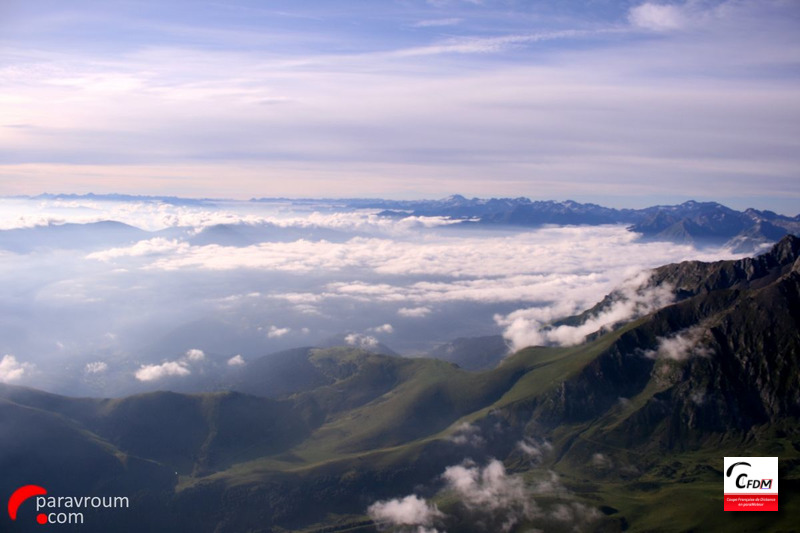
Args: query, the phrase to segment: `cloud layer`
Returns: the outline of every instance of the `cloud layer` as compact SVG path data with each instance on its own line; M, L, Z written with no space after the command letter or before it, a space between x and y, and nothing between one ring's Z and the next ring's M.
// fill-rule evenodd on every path
M675 244L643 242L623 226L518 228L452 227L448 220L419 218L409 221L324 203L166 202L139 199L107 201L87 197L68 200L5 200L9 210L1 213L0 250L0 300L6 309L0 324L0 351L37 367L37 386L80 394L123 394L169 382L189 385L203 377L202 368L234 371L238 354L244 362L288 348L338 342L373 350L381 343L402 354L418 355L459 337L503 334L518 347L534 344L574 344L593 332L669 302L660 291L636 290L637 275L648 268L685 259L715 259L732 256L728 251ZM618 302L579 327L547 327L552 320L585 310L618 288ZM32 372L9 362L7 373L20 383L31 383ZM134 227L92 223L111 220L142 224ZM45 219L50 223L37 226L31 222Z

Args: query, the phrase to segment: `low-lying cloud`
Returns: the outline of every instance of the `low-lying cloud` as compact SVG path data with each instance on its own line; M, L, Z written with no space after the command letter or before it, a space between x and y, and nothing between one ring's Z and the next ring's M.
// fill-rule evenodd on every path
M200 363L206 359L205 353L199 349L193 348L186 351L184 355L181 359L174 361L167 361L160 364L141 365L134 375L137 380L144 382L148 382L160 380L169 377L184 377L192 374L191 365Z
M516 311L505 316L495 315L497 324L504 327L504 335L511 343L513 349L520 349L527 346L570 346L579 344L584 341L587 335L600 331L608 330L616 324L640 317L668 305L674 301L673 287L666 285L653 286L648 284L649 272L645 272L628 281L614 292L614 299L611 305L588 317L580 325L547 325L550 321L567 316L579 310L564 305L545 308L531 308Z
M377 348L380 344L377 338L373 336L355 333L350 333L345 336L344 340L347 345L357 347L366 350L372 350Z
M400 354L420 355L456 338L503 334L517 347L532 344L571 344L620 318L642 311L643 295L633 295L580 327L547 328L553 320L585 310L641 271L678 260L730 257L726 250L698 250L687 244L642 242L623 226L515 228L449 227L453 221L436 217L385 218L370 210L343 210L340 206L231 202L192 202L182 205L153 201L107 201L86 198L67 200L0 200L9 210L0 214L0 223L10 227L47 221L78 222L113 220L133 224L136 228L108 224L69 227L37 226L33 232L5 234L0 292L4 307L0 351L36 367L36 385L69 394L121 394L168 377L180 378L185 385L200 377L199 365L224 364L236 354L249 361L280 350L328 343L329 339L370 350L382 343ZM15 382L33 385L31 367L8 366ZM207 358L196 361L163 355L184 353L188 346L203 352ZM25 247L15 247L24 236Z
M407 527L406 531L413 531L419 533L437 531L433 529L429 529L436 521L444 516L434 504L430 504L423 499L413 494L400 499L393 499L385 501L379 501L368 507L367 514L381 526L418 526L412 529Z
M469 446L477 448L483 446L486 442L482 435L479 427L473 424L467 422L463 422L455 429L454 433L450 436L449 440L457 445L464 446Z
M501 531L508 531L523 518L531 518L538 512L538 508L526 491L524 483L521 477L507 473L503 463L493 458L484 468L467 460L461 465L449 466L442 475L447 484L447 488L455 492L467 507L481 512L502 514Z
M531 438L524 438L517 443L517 448L519 449L530 458L532 462L536 463L540 462L546 454L553 450L553 446L549 441L545 440L538 441Z
M695 326L679 332L672 337L659 337L657 340L657 347L653 350L648 350L645 355L653 359L667 359L677 361L683 361L693 356L708 357L713 353L711 349L703 345L703 341L708 335L708 331L702 326Z

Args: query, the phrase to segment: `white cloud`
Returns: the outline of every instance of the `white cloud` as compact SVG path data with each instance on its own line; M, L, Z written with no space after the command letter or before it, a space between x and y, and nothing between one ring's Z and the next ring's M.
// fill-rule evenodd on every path
M517 447L535 462L540 462L544 456L544 455L553 450L552 444L546 440L539 442L529 438L525 438L517 443Z
M352 275L356 272L385 278L394 277L395 282L352 280L331 282L323 289L312 292L276 292L270 296L288 300L309 313L319 314L319 304L328 299L343 297L364 301L398 302L404 304L397 313L401 316L424 316L430 303L452 301L507 302L519 301L558 302L566 300L575 305L591 305L637 270L687 258L719 257L719 252L700 252L687 245L637 242L636 235L620 226L545 228L511 234L487 236L456 232L441 235L417 233L413 239L358 237L342 242L314 241L272 242L242 247L178 245L163 254L152 257L144 268L164 271L204 269L209 271L247 269L263 272L284 272L296 276L318 273ZM606 252L622 247L630 251L626 256ZM411 276L425 276L427 281L397 280ZM635 256L636 264L628 261Z
M534 43L563 39L570 39L585 36L588 32L577 30L563 30L524 34L513 34L494 37L464 37L452 38L442 42L424 46L403 49L395 51L391 55L397 57L427 56L445 54L481 54L498 53L511 48Z
M702 346L702 342L708 334L707 330L701 326L695 326L682 331L670 337L659 337L657 340L658 344L656 349L645 352L645 356L655 359L669 359L677 361L682 361L687 359L692 356L708 357L712 353L709 348Z
M134 373L137 380L145 382L153 381L162 379L166 377L175 376L180 377L190 375L191 372L186 363L181 361L171 361L156 365L141 365L139 369Z
M267 336L269 338L279 338L284 336L291 332L291 328L286 327L282 328L272 325L274 326L270 326Z
M469 461L461 465L451 466L446 469L443 476L448 488L456 493L468 507L488 512L500 512L503 516L503 523L501 527L502 531L508 531L523 518L531 518L538 510L536 503L527 495L522 477L507 474L504 466L500 461L493 459L483 468Z
M699 251L688 245L640 242L622 226L523 229L481 228L415 229L405 233L382 228L380 238L366 232L355 238L343 232L335 241L276 242L243 248L182 245L166 247L154 255L130 256L119 254L110 262L86 259L86 252L69 250L3 256L4 294L11 295L19 284L36 297L6 300L7 306L20 308L19 317L33 317L24 326L28 340L13 353L51 353L57 340L74 353L136 352L142 331L153 331L155 344L170 337L170 331L181 332L182 353L200 338L214 353L252 353L254 342L291 339L308 326L307 342L313 344L339 331L352 332L351 345L373 350L393 325L392 345L401 351L416 351L419 346L471 335L474 320L501 311L504 318L524 318L525 335L537 325L590 307L638 269L684 259L720 259L729 255L716 249ZM232 202L219 206L195 207L199 211L230 211L238 216L263 215L276 208L248 202ZM119 203L96 201L94 206L46 209L75 209L105 220L123 211ZM231 344L205 331L190 333L201 324L238 333ZM395 322L428 321L436 322L411 336ZM195 373L200 364L180 352L168 360ZM155 268L157 264L183 261L188 257L198 264L174 269ZM158 366L166 361L144 357L127 372L134 375L140 364ZM85 382L85 363L69 371L76 375L69 383ZM16 203L12 210L35 212L39 202ZM205 257L225 262L225 269L204 268ZM281 217L303 218L300 209L287 207ZM272 268L247 268L251 255ZM583 332L564 330L547 342L565 342L564 336ZM58 365L37 364L37 372L55 373ZM159 345L153 353L172 353L173 347ZM136 202L135 217L150 213ZM168 206L156 213L174 214L177 206ZM185 229L167 231L166 235L185 235ZM166 368L140 374L161 376ZM105 332L115 332L113 346ZM109 373L121 371L110 362ZM490 322L485 329L500 329ZM292 330L280 339L274 335ZM385 224L398 223L387 217Z
M549 345L571 346L583 342L588 334L608 329L615 325L652 312L674 302L673 288L667 285L652 286L648 283L650 272L643 272L615 291L616 298L610 306L595 315L591 316L578 326L562 325L553 327L546 324L551 320L567 316L569 312L570 303L566 301L557 306L525 309L515 311L506 316L496 315L494 321L505 328L503 334L512 344L512 349L517 350L528 346Z
M649 30L660 31L667 31L681 28L685 23L685 17L680 7L672 4L665 4L649 2L630 8L628 18L632 25Z
M418 27L422 28L427 27L435 27L452 26L457 25L461 23L463 19L459 18L442 18L438 19L431 19L421 20L413 24L414 27Z
M109 367L107 363L102 361L95 362L91 362L86 364L83 371L87 374L99 374L107 372Z
M188 350L185 354L185 359L191 362L196 362L201 361L205 359L205 353L199 349L194 348Z
M421 318L426 316L431 313L431 308L424 306L417 307L401 307L397 312L398 315L409 318Z
M162 238L154 238L147 240L143 240L127 247L120 247L92 253L87 255L87 259L93 259L103 261L110 261L116 259L128 257L138 257L160 255L188 250L189 244L180 242L175 239L169 240Z
M480 428L467 422L463 422L457 427L452 435L447 439L457 445L476 447L482 447L485 443L485 439L482 437Z
M435 504L429 504L423 499L415 495L409 495L401 499L394 499L376 502L369 506L367 513L371 519L381 524L387 524L395 526L433 526L435 521L444 516L438 509Z
M346 335L344 340L349 345L358 347L365 350L371 350L377 348L380 342L375 337L356 333L351 333Z
M20 380L34 369L34 365L30 363L19 362L14 355L5 354L0 362L0 382L11 382Z
M760 191L768 180L753 184L752 175L781 175L787 185L798 160L790 151L775 154L776 141L787 139L796 120L776 121L781 115L797 118L796 79L753 72L787 72L798 54L793 1L645 2L630 13L633 28L670 28L684 22L677 14L688 5L717 6L729 16L717 35L691 40L675 36L647 43L627 37L631 29L572 10L571 27L602 26L612 37L607 41L579 47L547 47L540 61L458 61L446 69L423 54L500 51L536 43L532 36L514 34L520 25L516 9L489 11L499 23L491 37L429 43L428 32L411 32L420 36L410 49L395 53L334 53L335 46L312 54L293 53L267 59L256 49L217 51L152 45L123 56L89 60L62 50L52 58L19 56L1 72L18 121L40 127L5 131L8 148L34 159L35 148L63 155L78 152L85 164L12 163L1 169L9 181L18 172L10 191L53 189L66 178L94 189L126 188L181 190L188 174L197 192L224 194L218 177L224 169L241 195L258 194L268 178L275 196L316 190L320 196L351 189L373 195L406 189L430 195L462 187L475 194L514 194L535 175L553 177L536 181L537 196L563 196L596 188L621 195L680 191L719 193L720 175L733 182L737 196ZM141 161L156 153L167 162L156 165L101 164L114 156ZM212 148L221 153L242 153L242 161L208 161ZM200 137L195 132L198 117L211 126ZM740 149L747 146L750 163L741 161ZM142 141L124 143L123 132ZM495 169L491 180L484 179L488 168ZM124 110L117 105L122 97L128 105ZM656 174L641 180L647 169ZM71 106L58 105L69 97ZM214 105L223 97L228 105Z
M246 364L246 363L243 357L239 354L238 354L228 359L227 364L227 365L232 366L241 366Z
M394 332L394 327L390 324L387 323L382 325L371 328L368 330L377 333L381 333L390 334Z

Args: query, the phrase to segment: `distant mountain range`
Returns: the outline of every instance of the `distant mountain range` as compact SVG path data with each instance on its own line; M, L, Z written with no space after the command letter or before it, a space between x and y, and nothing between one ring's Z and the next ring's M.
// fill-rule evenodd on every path
M256 203L272 203L302 206L326 205L338 209L379 209L382 216L401 218L412 216L429 216L448 217L466 225L537 227L545 225L583 225L624 224L647 239L708 245L726 245L738 253L754 252L788 234L800 234L800 214L793 217L782 215L766 210L749 209L738 211L715 202L688 201L678 205L660 205L639 209L620 209L604 207L596 204L567 201L534 201L524 197L482 199L453 195L439 200L338 199L255 198L249 201ZM38 199L132 201L161 202L176 205L210 205L223 200L203 199L188 199L165 196L45 194L29 198ZM242 245L252 243L264 238L258 228L240 228L230 224L206 228L196 239L198 243L222 243L229 241ZM282 227L280 232L270 231L268 240L282 240L308 232ZM311 238L338 238L336 232L317 228Z
M794 530L800 503L800 239L787 235L765 255L736 261L688 262L657 268L640 290L666 290L675 301L639 318L589 335L584 343L570 347L530 347L508 356L492 370L470 373L447 361L376 354L352 347L295 350L252 363L231 387L240 391L193 395L159 392L118 399L76 399L0 384L0 468L7 491L29 482L45 486L53 494L124 494L132 497L131 511L89 515L81 531L185 531L190 532L287 531L359 531L436 529L450 531L735 531ZM723 456L778 456L780 460L780 513L723 513ZM39 531L32 509L24 508L15 524L3 513L2 531ZM614 293L594 308L561 323L583 324L622 297ZM479 356L463 349L469 339L441 348L482 364ZM393 498L395 514L366 513L373 503ZM476 343L489 361L499 346L487 337ZM408 505L418 511L397 516ZM437 504L420 511L423 500Z
M641 234L648 239L701 244L727 244L739 252L753 251L765 243L775 242L787 233L800 233L800 215L793 217L779 215L773 212L750 209L740 212L717 203L688 201L679 205L650 207L642 209L613 209L589 203L583 204L572 201L532 201L526 198L470 199L457 195L442 200L395 202L388 201L358 202L353 205L383 209L382 214L386 216L443 216L468 221L475 224L535 227L543 225L581 225L628 224L630 230Z

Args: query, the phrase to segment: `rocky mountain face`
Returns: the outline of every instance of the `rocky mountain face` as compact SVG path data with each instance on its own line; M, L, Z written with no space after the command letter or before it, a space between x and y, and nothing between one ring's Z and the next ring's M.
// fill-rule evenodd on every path
M758 426L800 416L800 243L800 239L788 235L768 253L755 258L714 263L687 262L655 269L649 284L668 285L674 291L677 302L622 328L614 343L573 377L539 399L541 421L551 426L597 419L632 398L644 403L636 413L619 423L615 435L637 435L649 445L658 442L667 449L688 444L687 437L696 440L709 435L726 436L731 432L742 438Z

